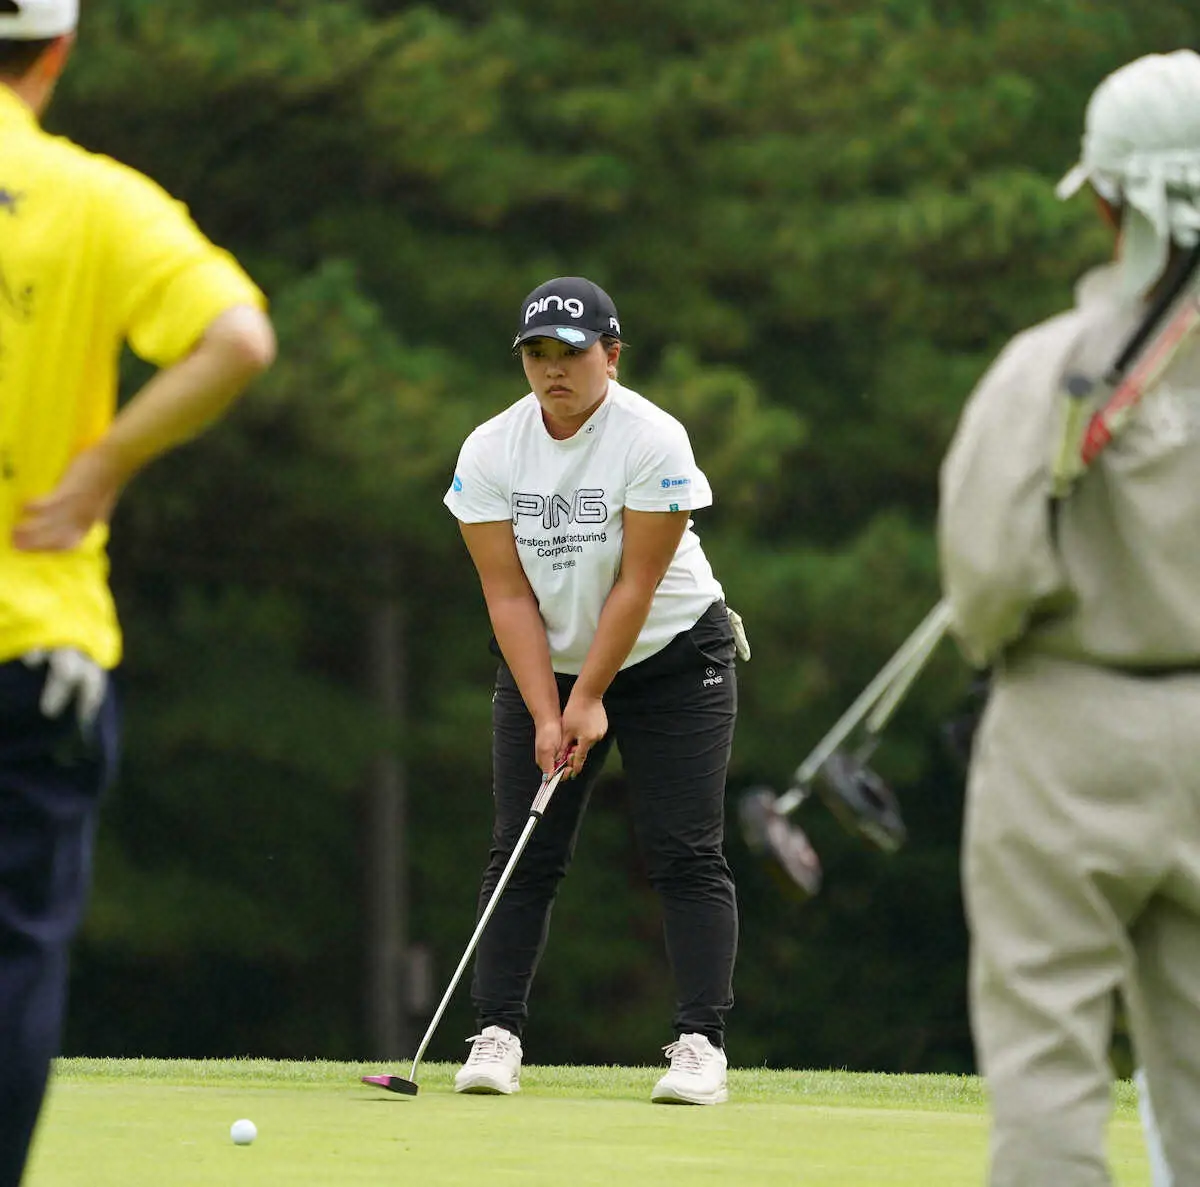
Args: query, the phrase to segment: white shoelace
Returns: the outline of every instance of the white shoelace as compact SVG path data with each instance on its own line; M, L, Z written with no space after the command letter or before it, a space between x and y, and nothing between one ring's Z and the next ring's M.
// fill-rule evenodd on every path
M663 1048L670 1062L670 1071L679 1071L687 1073L698 1073L702 1070L704 1062L701 1057L700 1049L695 1044L679 1040Z
M502 1062L510 1049L512 1043L479 1033L468 1040L473 1046L467 1060L467 1065L481 1063Z

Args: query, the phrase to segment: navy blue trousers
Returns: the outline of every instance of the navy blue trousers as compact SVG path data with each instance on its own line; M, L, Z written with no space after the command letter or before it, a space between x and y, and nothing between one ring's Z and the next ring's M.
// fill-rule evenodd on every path
M716 603L689 631L679 635L661 652L618 673L604 697L610 733L591 750L579 778L562 783L524 851L477 947L471 990L479 1026L500 1025L519 1036L527 1019L529 990L546 942L553 901L572 858L589 795L613 743L617 744L630 789L635 828L649 878L662 903L666 947L677 988L674 1033L702 1033L722 1047L725 1015L733 1001L732 981L738 938L737 902L733 880L723 852L725 786L738 704L733 639L724 604ZM490 858L478 899L482 913L527 821L541 777L534 755L534 726L508 667L500 666L493 701L493 779L495 819ZM560 699L564 706L576 678L558 675Z
M116 765L119 728L116 698L111 687L95 727L85 738L78 725L72 703L58 720L46 720L37 708L46 669L30 669L18 661L0 664L0 1187L16 1187L20 1182L54 1056L58 1054L66 1001L69 945L80 923L90 881L92 845L100 796Z

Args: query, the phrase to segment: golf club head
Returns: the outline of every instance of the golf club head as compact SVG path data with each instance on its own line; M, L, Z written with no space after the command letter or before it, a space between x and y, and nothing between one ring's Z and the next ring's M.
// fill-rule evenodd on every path
M778 798L770 788L759 787L744 792L739 802L739 819L744 840L751 851L770 860L772 869L786 876L788 889L800 892L805 899L819 893L822 881L822 872L818 855L803 830L793 824L776 807Z
M418 1092L418 1085L414 1082L398 1076L385 1074L381 1075L370 1075L361 1077L362 1083L383 1088L388 1091L404 1095L416 1096Z
M850 833L858 835L885 852L895 852L905 843L907 833L895 795L879 775L866 766L864 759L836 750L818 771L816 780L818 792L836 818Z

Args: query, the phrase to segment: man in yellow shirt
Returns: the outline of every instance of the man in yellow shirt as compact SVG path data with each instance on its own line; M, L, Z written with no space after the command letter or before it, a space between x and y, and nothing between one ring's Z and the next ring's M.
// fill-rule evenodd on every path
M274 357L274 338L262 295L232 258L209 243L179 204L141 174L42 131L39 122L73 47L79 0L0 0L0 1187L16 1187L21 1178L64 1015L68 948L84 909L98 799L113 770L118 736L117 710L108 675L120 660L120 633L107 579L107 521L123 485L149 461L198 433L217 418ZM160 370L119 412L115 411L119 354L125 342Z

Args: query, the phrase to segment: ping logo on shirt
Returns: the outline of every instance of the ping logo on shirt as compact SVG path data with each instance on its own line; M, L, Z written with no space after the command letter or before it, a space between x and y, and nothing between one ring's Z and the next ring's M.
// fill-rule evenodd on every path
M513 526L518 526L522 517L539 518L545 529L552 530L564 524L597 524L606 522L608 518L608 509L604 501L604 489L583 488L575 491L569 500L556 493L548 496L533 493L513 492L511 500Z

